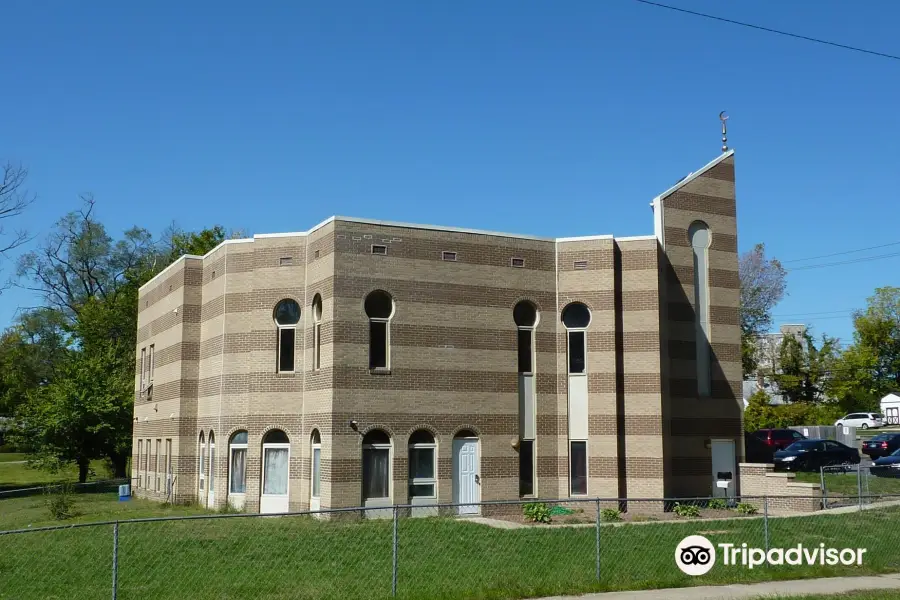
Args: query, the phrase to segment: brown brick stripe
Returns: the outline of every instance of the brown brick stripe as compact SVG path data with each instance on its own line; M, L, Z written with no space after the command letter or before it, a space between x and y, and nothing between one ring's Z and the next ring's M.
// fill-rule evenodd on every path
M696 356L695 341L668 340L668 346L669 358L683 360L694 360ZM739 362L741 359L741 350L739 344L729 344L716 342L712 344L712 349L716 359L721 362Z
M709 307L709 319L711 324L733 325L739 323L739 309L735 307L717 306L714 305ZM668 302L668 317L670 321L687 322L694 322L695 318L694 308L689 302Z
M740 289L739 272L721 269L708 269L709 286L714 288L735 289ZM671 270L668 270L668 283L675 284L693 285L693 267L687 266L671 265Z
M716 432L716 436L733 436L737 437L741 435L742 431L741 419L739 417L727 418L715 418L697 417L683 418L673 417L670 422L671 435L676 436L698 436L709 435L710 432Z
M511 316L506 323L497 323L498 326L507 325L506 329L488 329L465 327L453 327L392 323L390 328L391 346L431 348L449 348L475 350L515 351L518 347L517 330ZM323 324L323 343L325 336L325 328L334 329L335 340L341 343L367 344L369 335L368 321L340 321ZM548 329L553 325L539 324L535 334L535 347L537 351L555 352L556 334Z
M722 374L713 369L711 385L710 388L711 393L710 397L716 399L731 400L742 397L742 385L740 381L729 381L721 379L716 379L716 376ZM669 392L672 398L697 398L697 384L696 379L688 378L669 378Z
M664 205L666 209L677 209L691 212L736 217L736 212L735 203L730 199L713 196L691 193L683 191L678 191L664 199Z
M336 240L335 252L342 254L371 254L371 245L376 244L388 245L388 258L414 259L443 262L442 251L457 252L457 263L484 265L511 268L512 257L525 259L525 269L554 272L555 268L554 242L550 241L544 242L546 249L525 248L509 243L512 239L494 238L491 244L470 243L462 241L419 237L404 235L401 242L383 241L381 239L392 239L397 236L376 235L371 239L353 240L351 236ZM359 233L354 236L361 237Z
M558 262L558 268L559 272L566 272L578 270L594 271L599 270L611 270L614 268L613 259L613 247L612 240L604 240L599 242L608 247L587 250L565 251L559 253ZM574 263L577 261L587 261L587 269L575 269Z
M700 178L706 177L714 179L729 181L735 181L735 168L733 158L729 158L706 171Z
M591 291L559 291L559 313L571 302L582 302L592 310L614 310L615 293L613 290ZM659 296L655 290L622 291L622 307L624 311L656 310L659 306Z
M621 252L621 267L623 271L638 270L657 270L658 266L658 248L649 249L631 250L626 249Z
M737 252L737 239L735 235L728 234L717 232L713 229L710 250L735 253ZM665 238L666 244L670 246L691 247L687 229L667 226L665 229ZM698 215L699 219L703 215Z
M199 324L201 307L199 305L185 304L178 307L177 312L169 312L138 329L137 338L139 344L152 336L160 334L168 329L184 323L192 323Z

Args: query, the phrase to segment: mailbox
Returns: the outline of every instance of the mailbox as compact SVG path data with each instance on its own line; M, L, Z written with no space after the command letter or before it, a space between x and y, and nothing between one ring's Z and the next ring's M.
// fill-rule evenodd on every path
M717 472L717 476L716 487L723 489L728 489L733 479L733 472Z

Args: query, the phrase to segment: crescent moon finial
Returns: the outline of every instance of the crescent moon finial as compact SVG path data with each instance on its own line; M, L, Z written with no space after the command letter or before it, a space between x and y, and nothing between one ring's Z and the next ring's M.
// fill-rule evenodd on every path
M722 124L722 152L724 153L728 151L727 142L727 133L726 122L729 118L725 111L721 111L719 114L719 118Z
M719 119L724 122L725 121L729 118L725 111L721 111L719 114Z

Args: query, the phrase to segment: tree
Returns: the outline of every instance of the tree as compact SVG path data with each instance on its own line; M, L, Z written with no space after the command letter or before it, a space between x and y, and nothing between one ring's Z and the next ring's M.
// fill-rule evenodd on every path
M22 230L13 231L11 237L6 230L4 224L7 219L12 219L21 215L34 200L34 196L28 193L24 187L29 172L23 166L7 163L0 168L0 237L6 237L4 241L0 242L0 256L5 256L12 250L27 242L29 238L26 232Z
M26 401L28 393L53 381L58 367L69 351L69 335L65 330L65 322L57 312L49 309L39 309L20 314L16 324L6 330L0 337L0 416L8 416L13 414L17 406Z
M809 333L805 333L801 336L785 335L779 349L777 366L770 375L785 400L790 403L803 402L821 402L827 400L825 391L828 376L838 355L838 341L823 334L821 345L817 348L815 341Z
M786 287L786 271L777 259L766 259L764 244L757 244L754 248L741 256L739 261L741 334L743 372L747 374L754 372L757 368L756 349L756 339L768 331L772 323L771 311L785 295Z

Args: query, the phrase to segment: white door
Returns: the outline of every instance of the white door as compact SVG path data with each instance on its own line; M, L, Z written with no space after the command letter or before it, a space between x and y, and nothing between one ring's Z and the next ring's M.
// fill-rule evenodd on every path
M289 461L290 447L288 443L263 444L262 492L260 498L260 513L284 513L289 511L289 501L288 487L289 475Z
M215 508L215 495L216 473L216 456L214 439L210 433L209 444L209 466L208 489L207 507L211 508Z
M321 444L313 444L312 449L311 474L310 491L311 491L310 504L310 511L317 511L321 509L320 494L321 472Z
M479 450L478 439L470 438L453 439L453 480L454 502L463 506L458 506L458 515L479 514L479 506L475 504L463 505L469 503L478 503L480 499Z
M713 497L733 498L736 494L736 469L735 444L733 440L712 440L711 444L712 460ZM719 481L729 481L728 487L720 487Z

